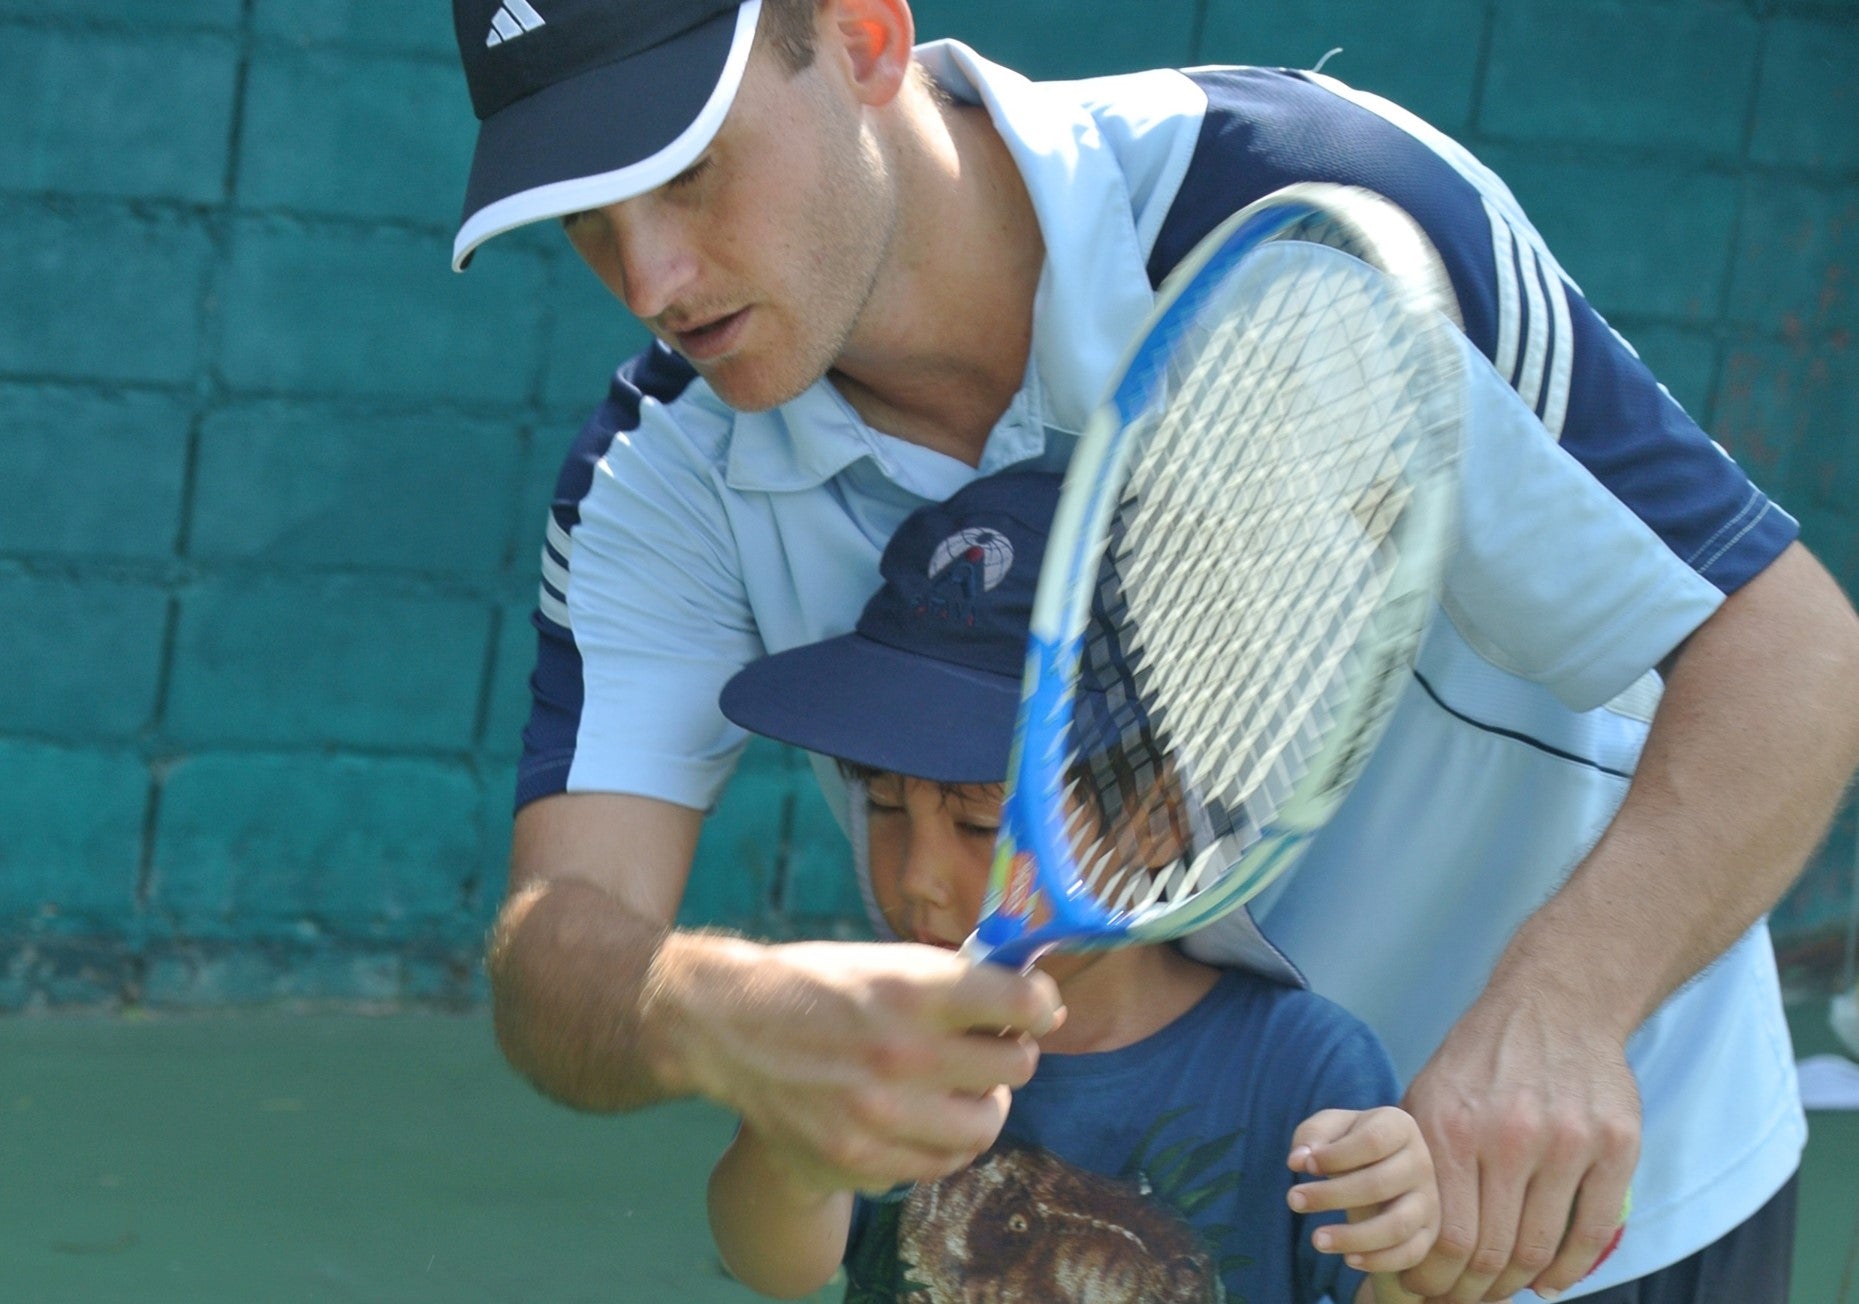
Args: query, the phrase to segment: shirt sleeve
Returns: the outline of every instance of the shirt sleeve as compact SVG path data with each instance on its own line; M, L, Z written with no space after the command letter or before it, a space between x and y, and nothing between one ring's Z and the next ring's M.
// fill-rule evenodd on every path
M722 501L714 446L722 432L702 428L710 413L673 404L691 377L679 362L649 354L619 374L611 394L571 451L552 505L536 624L539 636L532 709L519 772L518 804L561 791L619 792L646 796L707 810L725 783L746 736L722 717L716 699L727 677L763 650L743 587L736 548Z
M1317 74L1217 67L1188 73L1207 98L1199 142L1150 255L1150 279L1159 282L1204 233L1237 208L1295 181L1323 181L1365 188L1392 200L1425 229L1446 267L1463 317L1467 415L1460 544L1446 582L1446 610L1469 644L1495 665L1549 686L1571 709L1588 710L1625 690L1794 540L1799 529L1696 424L1593 308L1551 254L1507 187L1464 148L1397 106Z

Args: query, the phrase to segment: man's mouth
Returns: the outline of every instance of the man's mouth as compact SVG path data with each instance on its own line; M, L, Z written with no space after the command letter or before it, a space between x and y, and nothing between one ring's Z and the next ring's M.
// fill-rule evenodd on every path
M712 319L699 325L670 330L672 343L681 354L695 362L708 361L720 356L735 344L746 321L748 309L744 308Z

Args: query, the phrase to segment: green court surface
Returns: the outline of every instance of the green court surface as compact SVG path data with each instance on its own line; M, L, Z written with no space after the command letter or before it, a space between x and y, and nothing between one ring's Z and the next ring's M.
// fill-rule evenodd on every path
M688 1103L619 1119L581 1116L541 1100L515 1079L495 1053L484 1016L399 1015L388 1017L274 1014L171 1018L17 1018L0 1022L0 1301L63 1304L344 1301L720 1304L754 1298L724 1278L703 1225L703 1176L731 1129L725 1114ZM1811 1115L1793 1304L1859 1304L1852 1261L1859 1232L1859 1113ZM1794 1011L1801 1053L1834 1049L1822 999Z

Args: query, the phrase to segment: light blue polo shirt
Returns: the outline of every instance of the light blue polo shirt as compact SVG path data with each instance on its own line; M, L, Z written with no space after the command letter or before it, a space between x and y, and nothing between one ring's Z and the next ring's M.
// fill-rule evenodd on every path
M1256 69L1165 71L1071 83L1033 84L951 42L918 53L953 96L987 106L1024 176L1047 244L1026 379L975 468L867 427L827 381L773 412L733 414L675 356L656 348L625 365L574 447L558 485L543 562L535 700L520 770L519 803L560 791L627 791L705 810L716 800L745 738L715 707L721 684L751 658L848 631L877 581L881 547L907 512L1007 466L1061 467L1166 271L1226 213L1292 180L1328 180L1374 188L1414 214L1438 246L1461 302L1470 422L1459 546L1413 682L1363 780L1303 862L1258 905L1267 933L1321 992L1361 1016L1383 1040L1405 1081L1478 992L1508 937L1597 839L1623 796L1660 689L1652 667L1795 537L1795 527L1693 423L1578 293L1501 183L1450 142L1388 104L1312 74ZM1689 1255L1753 1213L1794 1170L1805 1135L1767 929L1760 924L1650 1019L1629 1047L1648 1117L1631 1226L1619 1251L1582 1291L1634 1277ZM831 798L848 814L830 767L819 766ZM1222 938L1202 938L1203 954L1227 958Z

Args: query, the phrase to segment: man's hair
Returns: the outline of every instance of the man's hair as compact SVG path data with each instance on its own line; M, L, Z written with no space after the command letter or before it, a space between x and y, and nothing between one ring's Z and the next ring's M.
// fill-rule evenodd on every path
M815 22L818 10L826 0L763 0L762 27L758 37L770 45L792 73L801 72L811 65L815 57Z

